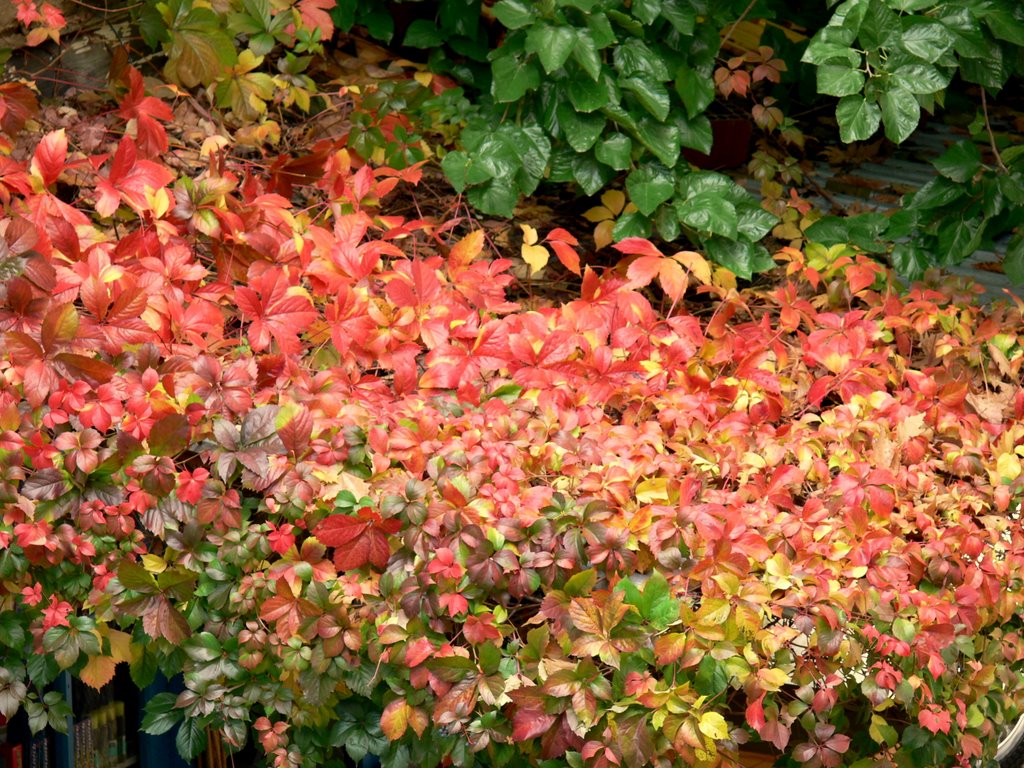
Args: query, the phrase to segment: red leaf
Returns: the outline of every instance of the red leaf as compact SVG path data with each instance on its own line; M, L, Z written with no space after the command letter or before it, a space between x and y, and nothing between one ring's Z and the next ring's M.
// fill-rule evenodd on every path
M272 339L277 342L282 354L298 354L303 350L297 336L318 317L307 291L299 286L290 284L285 272L280 269L269 269L250 280L249 286L236 286L234 295L242 316L250 322L249 342L254 351L261 351L269 347Z
M65 169L68 145L65 130L61 129L49 133L41 139L36 148L31 165L33 171L41 177L44 186L48 187L53 184Z
M515 712L512 719L513 727L512 738L513 742L522 742L545 734L554 724L557 716L545 714L542 709L519 707Z
M568 244L558 240L552 240L550 244L560 262L569 270L578 276L582 274L581 269L579 256L575 249Z
M381 571L386 567L391 554L388 535L397 532L401 525L399 521L394 519L382 520L376 512L368 509L361 509L358 518L342 515L333 515L320 522L314 529L314 534L322 543L335 548L334 562L339 571L354 570L368 564Z
M766 720L763 706L764 692L760 696L749 704L746 709L746 719L749 726L759 733L766 723Z
M661 254L655 255L641 256L630 263L626 273L630 281L629 288L637 288L646 286L658 275L664 258Z
M659 250L648 240L644 238L632 237L624 239L613 246L616 250L628 255L634 255L664 257L664 254Z
M113 159L109 174L106 178L100 177L95 187L99 196L95 206L97 213L104 217L110 217L123 201L139 212L150 210L150 205L146 193L162 188L174 179L174 174L164 165L151 161L138 159L136 142L126 135L121 141Z

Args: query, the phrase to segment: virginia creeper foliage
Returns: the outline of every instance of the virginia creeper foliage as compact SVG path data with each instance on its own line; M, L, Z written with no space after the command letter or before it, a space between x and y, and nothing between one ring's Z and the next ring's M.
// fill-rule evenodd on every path
M0 89L8 154L0 159L0 332L0 639L4 644L0 713L27 707L37 727L60 708L43 690L62 668L97 686L127 662L137 683L184 671L185 693L154 699L144 726L154 733L178 726L178 747L189 756L202 750L209 726L240 746L251 732L274 765L340 765L339 750L380 755L385 766L556 766L732 765L742 744L759 743L806 766L963 764L991 752L997 727L1015 717L1024 652L1019 605L1024 567L1020 506L1024 481L1024 304L982 309L956 284L921 285L900 296L877 264L840 248L781 251L778 283L743 291L695 252L664 254L645 240L625 240L617 266L582 266L567 233L548 239L563 264L582 273L577 296L561 303L518 294L507 258L487 258L484 231L386 215L388 196L417 184L421 170L361 166L330 140L262 171L208 141L196 170L167 165L166 111L132 74L126 101L106 118L113 139L101 154L83 154L65 131L50 132L29 148L16 137L30 104L24 93Z

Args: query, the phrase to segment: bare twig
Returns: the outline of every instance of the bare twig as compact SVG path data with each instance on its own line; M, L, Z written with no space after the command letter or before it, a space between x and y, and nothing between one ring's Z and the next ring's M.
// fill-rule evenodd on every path
M724 49L726 45L729 41L735 29L745 18L749 14L756 4L758 0L751 0L747 6L736 20L731 25L724 36L720 45L720 50Z
M990 146L996 161L1001 171L1005 173L1010 173L1002 159L1000 153L996 144L995 137L990 124L989 115L987 105L986 90L984 86L981 87L981 102L986 130L988 134Z

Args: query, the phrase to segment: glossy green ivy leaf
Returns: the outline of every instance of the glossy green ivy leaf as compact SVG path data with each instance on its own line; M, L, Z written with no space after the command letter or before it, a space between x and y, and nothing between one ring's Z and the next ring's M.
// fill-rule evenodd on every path
M535 58L522 54L511 54L496 58L492 63L492 94L497 102L503 103L518 101L529 91L539 87L541 80L541 71Z
M556 113L560 129L566 140L576 152L586 152L593 146L604 130L607 122L606 118L599 113L578 113L568 104L563 103L557 107Z
M819 93L840 97L858 93L863 89L865 81L864 73L858 69L841 65L828 64L817 67L817 87Z
M704 192L676 203L676 210L682 223L705 235L714 234L729 238L736 238L738 222L736 209L733 203L712 192Z
M891 74L894 82L914 94L928 94L937 92L947 87L951 79L950 73L930 64L914 63L901 66L895 69Z
M649 118L642 118L636 121L636 134L641 143L664 164L670 168L675 166L679 161L681 144L679 130L676 126L657 122Z
M1018 232L1010 241L1007 247L1003 266L1005 273L1015 285L1020 285L1024 284L1024 234Z
M675 88L683 102L690 119L702 114L713 101L715 93L713 81L688 65L683 65L676 71Z
M764 247L753 243L719 237L712 237L702 243L709 258L715 262L727 268L741 278L749 280L754 274L766 271L774 267L775 263Z
M492 7L491 11L495 18L505 27L512 30L521 28L531 24L536 19L537 11L535 4L526 0L500 0Z
M900 86L889 90L881 94L880 98L882 118L886 137L894 143L899 144L906 140L917 128L920 118L920 106L915 95Z
M595 155L598 160L618 171L627 170L631 165L632 142L629 137L620 133L610 135L597 143L595 147Z
M914 15L903 18L904 29L899 40L901 46L910 53L927 62L934 62L953 46L954 40L952 33L940 22L930 20L925 17Z
M836 115L839 124L841 140L845 143L864 140L872 136L878 129L881 118L881 110L878 104L874 103L859 95L850 95L842 98L837 106Z
M663 203L672 197L675 187L675 182L673 174L661 164L648 163L638 168L629 175L626 180L626 186L630 199L645 216L650 216Z
M527 51L537 55L546 73L550 74L562 67L568 59L577 43L576 31L570 26L540 23L533 25L527 33L525 47Z
M598 161L591 151L586 154L577 154L572 163L573 178L586 195L593 195L605 186L616 175L612 169Z
M624 90L633 93L640 105L659 122L665 121L668 116L671 104L668 92L663 84L641 77L619 78L618 84Z
M589 30L578 28L575 32L575 43L571 52L573 60L595 81L600 80L602 63L597 47Z
M932 164L944 176L958 183L963 183L974 177L981 170L982 160L979 148L973 141L965 139L952 146Z

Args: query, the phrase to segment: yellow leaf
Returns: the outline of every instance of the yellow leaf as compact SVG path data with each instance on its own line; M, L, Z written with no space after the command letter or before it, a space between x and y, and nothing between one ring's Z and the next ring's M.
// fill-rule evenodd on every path
M672 258L682 264L702 285L708 285L712 283L712 273L710 263L702 256L698 253L691 251L682 251L673 255Z
M640 483L636 489L636 499L642 503L661 502L667 502L669 499L667 491L667 478L651 478Z
M613 242L612 232L614 227L614 221L610 220L606 220L599 223L595 229L594 234L596 250L599 250L609 245Z
M625 205L626 197L623 191L614 189L610 189L603 193L601 197L601 201L606 208L614 215L616 215L623 211Z
M430 72L424 71L418 71L413 74L413 79L424 87L429 87L434 75Z
M726 740L729 736L729 730L728 725L723 716L717 712L706 712L701 715L698 725L699 730L706 736L714 740Z
M593 223L605 222L614 219L614 214L607 208L603 206L597 206L586 211L583 215L587 220Z
M131 639L131 635L122 631L108 627L105 633L110 643L111 651L111 657L117 662L130 662L132 657Z
M538 241L538 235L535 228L526 224L519 224L520 227L523 233L524 244L528 246L534 246Z
M143 566L147 572L157 574L162 573L167 567L166 561L160 556L153 554L146 554L142 556Z
M81 681L98 690L108 683L114 676L117 662L114 658L107 656L94 656L89 658L79 675Z
M551 256L548 251L544 246L538 245L530 245L524 244L521 248L522 259L530 266L530 274L533 275L545 266Z
M717 267L714 271L712 283L721 288L735 290L737 286L736 277L734 273L724 267Z
M762 690L769 691L776 691L780 690L782 686L790 682L790 677L784 670L776 668L770 669L762 669L757 670L757 677L759 686Z
M1003 479L1009 481L1015 480L1022 473L1022 467L1020 459L1014 454L1008 452L999 456L996 466L999 476Z

